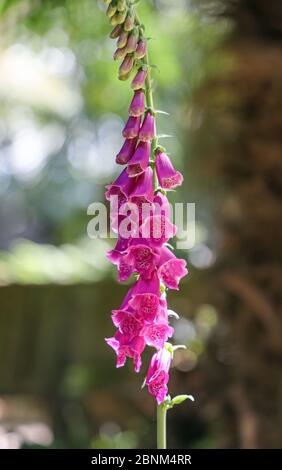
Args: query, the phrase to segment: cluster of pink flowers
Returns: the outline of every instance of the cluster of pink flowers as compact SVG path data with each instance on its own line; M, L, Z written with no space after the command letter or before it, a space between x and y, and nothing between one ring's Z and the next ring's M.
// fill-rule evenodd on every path
M186 261L176 257L167 244L168 240L176 234L176 227L170 222L170 208L166 192L180 186L183 180L181 173L175 170L164 149L156 144L155 113L149 106L145 106L145 93L148 65L143 58L146 53L146 43L142 36L142 28L138 26L131 11L117 10L119 2L111 2L108 9L113 6L111 18L118 16L118 23L111 34L111 38L117 38L118 49L115 53L115 58L121 58L120 76L128 75L135 66L136 74L131 83L133 95L129 108L129 116L122 133L125 140L116 157L116 163L125 167L116 180L107 186L106 196L107 200L116 199L115 209L111 211L111 227L118 235L116 246L108 254L108 258L117 268L119 281L125 281L132 275L136 282L129 290L120 307L112 312L112 321L117 329L113 337L105 340L114 350L117 357L117 367L121 367L125 364L127 357L133 359L135 371L139 373L141 366L141 356L146 346L155 348L145 382L149 391L156 399L159 404L163 402L167 394L167 385L169 378L169 371L172 355L166 343L173 334L173 329L169 324L169 317L166 296L167 289L178 289L180 279L187 274ZM138 218L130 219L131 229L129 237L121 230L128 208L133 205L137 208Z

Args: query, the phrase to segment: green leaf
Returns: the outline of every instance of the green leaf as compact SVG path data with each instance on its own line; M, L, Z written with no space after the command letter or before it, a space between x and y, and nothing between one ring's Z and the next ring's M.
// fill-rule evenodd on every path
M178 320L180 318L178 314L174 311L169 309L168 312L168 316L172 316L176 318Z
M174 136L173 135L165 134L161 134L157 136L159 138L157 139L164 138L173 138Z
M172 406L181 404L183 402L188 399L194 402L195 401L193 396L191 395L178 395L171 400L170 405Z
M166 115L168 116L171 115L167 112L162 110L155 110L155 113L160 114Z
M175 351L179 349L187 349L187 346L185 345L174 345L173 347L173 351Z

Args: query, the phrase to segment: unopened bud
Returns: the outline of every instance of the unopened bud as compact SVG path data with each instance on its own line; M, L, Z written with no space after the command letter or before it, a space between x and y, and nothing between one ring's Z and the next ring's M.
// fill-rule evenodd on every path
M117 38L121 35L122 31L122 29L121 25L116 25L110 34L110 38L112 39L116 39Z
M147 45L145 40L143 39L142 39L138 42L137 47L135 53L136 60L137 59L141 59L146 55L147 51Z
M146 78L148 71L148 69L146 69L140 68L138 71L131 84L131 88L134 90L137 90L143 88L145 83Z
M116 50L113 56L114 60L123 60L125 57L127 53L126 48L124 47L122 48L120 48L116 49Z
M134 14L130 11L129 11L126 17L124 25L124 30L126 31L130 31L134 28L135 22Z
M118 12L116 13L111 17L110 22L112 26L119 25L117 24L122 24L123 22L122 20L121 22L120 13L122 12Z
M123 33L121 33L117 42L117 44L118 48L122 48L127 44L128 36L128 32L124 31L121 32Z
M132 54L127 54L123 60L123 61L119 68L119 79L120 79L131 72L132 69L134 64L134 58Z
M128 53L135 52L136 49L139 36L139 34L137 28L134 28L132 32L130 33L126 44L126 48Z
M124 0L118 0L117 5L118 12L119 11L124 11L126 8L126 1Z
M119 73L118 78L118 79L122 81L125 81L129 79L131 74L131 71L126 74L120 75Z
M117 9L116 5L115 5L111 3L111 5L110 3L107 9L106 14L109 18L112 18L115 14L117 10Z

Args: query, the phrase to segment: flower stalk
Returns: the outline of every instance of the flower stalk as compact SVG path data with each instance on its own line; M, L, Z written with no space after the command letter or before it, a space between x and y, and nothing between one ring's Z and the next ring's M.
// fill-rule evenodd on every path
M168 308L166 295L168 289L178 290L180 280L188 273L185 260L176 257L168 244L169 239L175 236L177 227L170 222L170 207L166 192L182 185L183 175L174 168L163 147L159 146L156 128L156 116L161 111L155 111L152 84L152 67L150 63L145 28L141 22L136 10L136 3L132 0L106 0L107 9L106 13L114 28L110 34L111 39L117 39L117 48L114 54L114 60L122 60L119 70L119 79L126 82L134 71L135 75L130 85L134 93L129 108L129 116L122 132L125 142L116 157L117 164L127 166L114 182L107 186L106 197L112 203L111 198L115 198L111 218L112 230L119 234L116 246L108 254L108 258L117 268L119 281L122 282L133 276L135 281L118 309L112 311L112 322L117 329L113 337L106 339L107 344L113 349L117 357L116 367L123 367L128 357L132 359L135 372L139 372L142 365L142 354L146 346L156 349L150 362L144 384L157 403L157 449L166 449L166 411L192 397L187 395L182 395L172 398L168 394L169 373L174 351L181 346L169 344L168 339L173 336L174 330L169 323L171 312ZM128 209L131 215L127 217Z

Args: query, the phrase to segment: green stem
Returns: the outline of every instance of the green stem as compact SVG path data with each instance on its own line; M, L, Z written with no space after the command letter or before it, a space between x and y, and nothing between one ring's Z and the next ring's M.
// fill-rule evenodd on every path
M163 403L157 406L157 448L160 449L166 449L166 419L167 409L166 407Z

